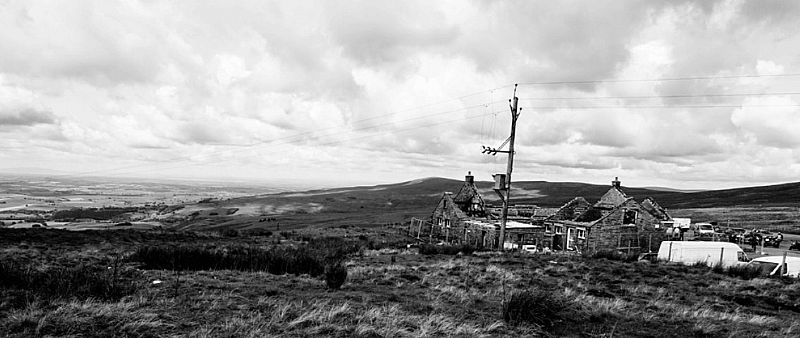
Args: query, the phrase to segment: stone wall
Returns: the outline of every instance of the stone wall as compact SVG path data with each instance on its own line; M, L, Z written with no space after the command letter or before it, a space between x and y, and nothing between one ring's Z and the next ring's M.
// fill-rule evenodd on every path
M663 229L656 228L661 225L659 220L633 200L628 200L620 206L610 211L607 216L596 223L589 231L587 236L588 242L588 250L593 252L607 250L629 250L629 248L635 247L642 251L657 251L661 241L666 239ZM625 212L631 210L637 211L636 223L632 225L623 224Z

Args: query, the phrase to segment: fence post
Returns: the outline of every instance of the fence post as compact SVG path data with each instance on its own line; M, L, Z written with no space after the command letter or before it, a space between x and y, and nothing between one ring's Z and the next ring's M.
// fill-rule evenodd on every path
M720 248L721 250L720 254L720 258L719 262L720 266L724 266L723 264L724 250L725 248L724 247Z
M671 260L672 249L673 243L674 242L670 241L669 246L668 260L666 261L670 262Z
M649 234L648 245L648 252L652 252L652 234L653 233Z
M780 268L780 273L782 277L786 272L786 261L787 253L785 250L782 257L782 262Z

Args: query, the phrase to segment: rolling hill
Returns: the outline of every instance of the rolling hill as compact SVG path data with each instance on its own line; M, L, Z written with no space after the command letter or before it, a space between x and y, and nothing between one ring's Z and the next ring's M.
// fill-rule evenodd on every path
M412 217L427 217L436 205L443 192L457 192L463 181L441 178L425 178L401 183L267 194L212 201L187 207L184 212L193 214L186 224L190 228L248 228L262 222L265 216L280 215L281 230L296 226L347 224L382 224L408 220ZM649 196L668 209L705 208L743 206L781 206L796 205L800 198L800 182L777 185L693 192L684 192L660 188L656 189L623 187L625 192L639 201ZM557 207L577 196L581 196L592 202L597 201L611 186L568 182L524 181L514 183L512 194L512 204L533 204L543 207ZM492 189L492 182L475 182L489 204L500 204Z

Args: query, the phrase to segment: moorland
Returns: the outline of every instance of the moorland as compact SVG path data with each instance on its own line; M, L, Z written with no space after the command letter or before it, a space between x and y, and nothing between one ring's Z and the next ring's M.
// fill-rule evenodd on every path
M626 336L659 337L792 337L800 334L800 282L790 279L763 278L746 270L663 264L617 254L583 255L476 251L474 247L419 244L401 232L410 217L425 217L443 192L459 189L460 181L433 178L388 185L288 192L269 192L243 196L207 195L177 205L127 205L137 210L100 208L78 216L96 216L112 225L101 231L69 231L71 220L65 219L62 228L0 228L0 336L21 337L35 336L134 337L188 336L213 337L311 336L383 337L410 336L551 336L598 337ZM675 216L687 215L701 221L739 221L752 226L797 226L797 206L789 203L794 192L787 187L760 187L754 191L723 191L683 192L628 188L624 191L635 197L653 196ZM573 183L521 182L517 202L552 207L579 195L596 200L608 187ZM160 226L134 229L123 221L134 215L145 215ZM46 223L56 215L75 216L73 207L37 212ZM752 204L730 195L768 196ZM28 191L26 197L46 198L47 191ZM480 189L490 189L488 182L479 182Z

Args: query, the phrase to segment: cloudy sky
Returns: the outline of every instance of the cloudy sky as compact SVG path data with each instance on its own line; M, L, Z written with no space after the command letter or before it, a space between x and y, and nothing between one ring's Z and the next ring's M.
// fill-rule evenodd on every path
M505 157L481 154L481 145L499 146L508 135L510 119L508 104L516 83L521 108L514 179L606 183L618 175L625 185L685 188L718 188L798 181L800 177L800 4L796 1L246 1L0 1L0 171L51 171L79 176L326 181L336 185L394 182L432 176L460 178L470 169L480 181L505 170Z

